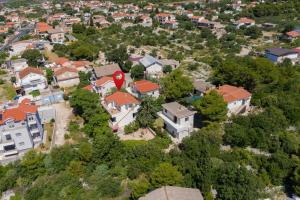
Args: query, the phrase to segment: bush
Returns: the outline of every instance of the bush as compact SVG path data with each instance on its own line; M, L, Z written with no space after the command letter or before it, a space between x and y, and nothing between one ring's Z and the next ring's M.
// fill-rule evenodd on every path
M0 79L0 85L3 85L5 82L3 79Z
M133 122L129 124L124 127L124 130L125 134L133 133L134 132L138 130L139 128L139 127L138 123L134 122Z

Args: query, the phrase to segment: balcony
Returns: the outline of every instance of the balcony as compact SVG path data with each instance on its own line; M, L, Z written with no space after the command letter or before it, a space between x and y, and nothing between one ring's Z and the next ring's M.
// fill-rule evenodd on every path
M37 124L37 121L35 120L28 120L28 125L31 126L29 125L33 125Z
M40 132L38 128L32 128L31 127L30 132L32 135Z
M14 149L15 150L4 151L3 156L5 157L14 156L12 155L17 155L18 154L18 150Z

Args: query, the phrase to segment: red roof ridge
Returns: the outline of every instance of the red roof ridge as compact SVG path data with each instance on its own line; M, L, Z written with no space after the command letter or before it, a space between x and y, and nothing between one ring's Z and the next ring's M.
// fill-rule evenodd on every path
M44 75L43 71L41 69L32 67L28 67L19 72L19 77L22 79L28 75L28 74L33 73L37 74Z
M130 104L139 104L139 102L135 97L130 94L125 92L118 91L114 93L113 94L106 97L105 98L105 102L108 103L113 102L117 105L120 106Z

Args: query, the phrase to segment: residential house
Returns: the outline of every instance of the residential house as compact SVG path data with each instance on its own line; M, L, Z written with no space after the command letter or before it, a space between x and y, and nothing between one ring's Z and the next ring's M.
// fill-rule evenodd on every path
M160 97L159 96L159 91L160 87L158 84L151 82L147 80L141 80L132 83L130 88L128 88L128 91L136 97L138 98L142 98L146 96L150 96L156 98Z
M202 19L197 22L197 26L200 28L206 28L213 29L215 25L215 23L210 21L206 19Z
M140 24L145 27L151 27L153 23L152 18L150 16L146 15L142 15L140 18Z
M114 20L114 22L119 22L127 17L127 14L126 13L118 12L117 13L113 13L112 16L112 17Z
M172 21L176 20L175 15L167 13L158 13L157 15L156 13L155 19L158 20L160 24L164 24L168 21Z
M63 44L65 40L65 33L63 29L61 28L55 28L57 29L52 29L48 30L49 38L52 43L57 44Z
M158 114L164 121L164 126L172 136L176 138L180 141L185 137L191 135L189 134L193 131L194 123L194 115L196 112L188 109L182 105L176 102L172 102L170 103L162 104L163 110L162 112L158 112Z
M14 104L10 103L2 106L2 109L0 109L0 160L10 159L15 156L21 155L33 148L39 145L43 142L43 137L44 131L40 119L36 105L30 103L29 99L25 99L18 104Z
M239 114L244 113L248 111L250 107L250 103L252 94L243 88L241 87L237 87L229 85L222 85L224 86L220 86L217 90L218 93L223 96L225 102L227 103L228 113L229 116L233 114Z
M54 60L56 61L54 61L58 66L62 67L66 67L71 65L71 64L70 60L64 57L60 57Z
M150 192L144 196L139 198L138 200L204 200L204 199L199 189L192 188L188 188L173 186L163 186L163 187L156 189Z
M292 61L297 59L298 57L298 52L294 50L287 49L281 48L268 48L270 49L266 49L265 54L266 57L273 62L277 63L281 63L282 62L286 59L290 59Z
M42 70L38 68L28 67L19 72L19 73L17 77L17 81L16 86L19 87L23 88L24 91L28 93L35 90L41 90L47 88L47 79L46 79Z
M121 71L121 69L118 64L108 64L110 65L106 65L98 67L94 67L92 73L93 71L93 75L94 79L98 79L105 76L111 76L113 75L115 71Z
M36 22L35 32L37 35L45 37L47 36L49 31L54 28L51 27L51 26L44 22L38 22L37 24Z
M102 97L104 97L112 91L112 89L116 87L112 77L105 76L95 81L94 82L93 80L91 85L93 90L94 91L100 95Z
M129 124L135 120L136 116L137 113L140 107L140 103L135 97L128 93L118 91L113 94L105 97L103 102L102 103L102 104L109 114L110 114L111 118L109 122L110 125L113 129L115 131Z
M89 72L89 71L91 68L91 63L88 61L82 60L78 60L80 61L72 61L70 65L72 67L77 69L77 71L85 72L85 73Z
M197 95L201 96L201 97L205 95L208 92L215 88L215 86L207 82L200 80L196 80L193 82L194 90L194 94Z
M290 31L286 33L285 34L287 38L287 39L292 40L296 39L300 37L300 31Z
M7 63L7 68L11 70L16 74L17 74L22 70L28 67L27 60L23 58L19 58L21 59L11 60L10 59Z
M8 33L8 29L9 29L7 25L3 24L0 24L0 34L4 34Z
M255 23L256 25L255 20L243 17L244 18L241 18L235 23L237 28L239 29L241 26L250 27L255 25Z
M144 66L145 67L146 75L151 77L155 77L157 78L161 76L162 76L163 72L163 66L161 62L155 58L149 55L147 55L142 58L142 59L139 60L140 64Z
M54 71L54 80L57 85L62 88L65 88L74 86L78 85L80 81L79 79L79 75L77 70L73 68L67 67L62 67Z
M175 20L169 20L171 21L167 21L162 25L165 27L169 29L177 29L178 27L178 22Z

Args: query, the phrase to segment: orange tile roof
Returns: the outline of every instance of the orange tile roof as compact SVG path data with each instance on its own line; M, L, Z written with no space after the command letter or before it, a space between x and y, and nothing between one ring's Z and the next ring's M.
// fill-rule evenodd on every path
M26 114L29 113L36 113L37 111L37 106L35 105L30 104L30 100L26 99L25 99L15 108L11 108L6 110L0 111L0 113L2 116L2 118L0 120L0 125L4 124L7 120L11 119L15 121L22 121L26 119Z
M240 23L254 23L255 21L255 20L247 18L241 18L237 21Z
M155 15L158 17L168 17L172 15L168 13L167 13L159 13Z
M292 31L288 32L285 34L291 37L295 38L300 36L300 33L296 31Z
M82 88L86 90L92 91L93 87L92 89L92 85L89 85L84 87Z
M248 92L248 91L241 87L237 87L229 85L222 85L224 86L220 86L217 90L218 93L223 96L225 102L229 103L235 101L249 98L252 94Z
M41 69L32 67L28 67L19 72L19 77L22 79L28 75L32 73L37 74L44 75L43 71Z
M36 25L36 29L38 33L43 33L49 31L49 30L54 29L46 23L44 22L38 22Z
M130 104L139 104L139 101L134 97L132 95L128 93L118 91L113 94L106 97L105 98L105 102L108 103L114 102L116 105L120 106Z
M78 75L78 71L76 69L68 67L64 67L60 68L56 71L53 73L57 76L58 76L67 72L77 73Z
M134 86L138 92L143 93L149 92L151 91L158 90L160 88L158 84L150 82L151 81L145 80L139 80L141 81L137 81L133 83Z
M55 62L55 63L59 65L63 65L68 62L70 61L66 58L64 57L60 57L56 59Z
M72 65L77 68L78 67L82 67L90 64L90 62L88 61L73 61Z
M103 77L99 78L101 79L96 80L95 85L97 86L101 86L107 82L109 81L113 81L113 79L114 78L105 76Z

